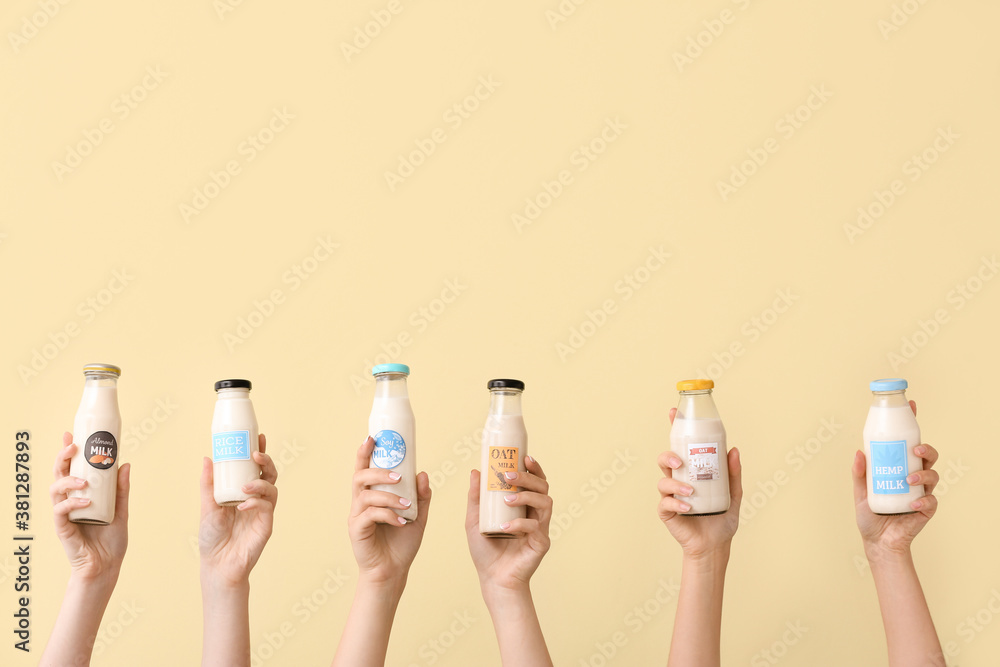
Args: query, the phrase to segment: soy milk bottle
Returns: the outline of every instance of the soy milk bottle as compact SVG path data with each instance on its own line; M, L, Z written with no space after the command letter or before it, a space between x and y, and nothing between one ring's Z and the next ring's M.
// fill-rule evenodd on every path
M214 383L217 398L212 423L212 444L215 502L221 506L235 506L252 497L242 491L242 486L261 477L261 467L252 459L252 453L259 451L258 436L258 425L250 397L251 381L243 379L228 379Z
M512 485L505 477L506 472L525 472L525 457L527 453L527 435L522 414L521 397L525 385L522 381L511 379L495 379L488 382L490 394L490 406L482 439L479 528L481 534L488 537L511 538L516 536L503 531L502 526L518 518L526 518L526 506L510 507L503 498L520 490Z
M906 379L882 379L869 383L873 396L863 433L867 469L868 503L872 513L885 515L913 513L910 503L925 495L924 485L910 486L905 479L912 473L923 469L923 462L914 452L914 448L920 444L920 430L904 392L908 385Z
M372 489L393 493L412 502L409 507L394 509L397 514L408 521L414 521L418 513L415 454L415 419L409 400L406 380L411 370L405 364L390 363L377 365L371 369L375 380L375 394L369 420L369 433L376 443L370 461L370 467L392 470L401 475L401 479L395 484L372 485Z
M673 472L673 476L693 487L693 495L676 497L690 505L692 509L684 515L689 516L721 514L729 510L730 502L726 432L711 395L714 384L713 380L697 379L678 382L677 389L680 393L677 411L670 433L671 449L681 460L682 466Z
M76 523L109 525L115 516L118 472L118 447L121 429L121 418L118 405L117 382L122 369L110 364L96 363L84 366L85 385L83 395L74 422L73 435L77 450L70 462L70 475L87 481L87 486L82 489L68 491L68 497L88 498L91 502L87 507L72 509L69 514L69 520Z

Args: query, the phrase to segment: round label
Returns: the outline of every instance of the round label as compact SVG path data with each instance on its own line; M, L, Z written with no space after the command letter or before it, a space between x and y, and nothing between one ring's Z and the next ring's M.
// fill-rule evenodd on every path
M117 461L117 443L114 435L106 431L99 431L90 435L86 441L83 448L85 458L92 467L99 469L108 469Z
M406 447L404 439L398 432L391 430L381 430L374 437L376 444L372 456L372 461L377 468L390 469L397 467L404 459L406 454Z

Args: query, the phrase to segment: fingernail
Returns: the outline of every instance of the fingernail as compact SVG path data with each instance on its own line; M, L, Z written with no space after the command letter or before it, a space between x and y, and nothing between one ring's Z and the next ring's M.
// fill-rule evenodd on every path
M517 478L517 473L513 472L507 472L504 474L507 480L513 480Z
M406 523L406 519L400 516L396 518L398 519L397 520L400 525L405 525Z
M78 504L83 505L89 505L92 501L88 498L81 498L79 499L78 500Z
M506 495L504 498L506 501L511 502L515 501L517 498L517 496L512 494L510 495Z
M505 531L509 529L511 525L511 523L510 522L506 522L501 525L501 529Z
M684 487L682 490L684 495L687 496L691 496L693 493L693 487Z
M525 457L527 462L534 463L535 461L535 459L529 455Z
M915 453L918 455L922 455L926 453L926 449L922 446L919 446L915 448Z
M917 474L913 474L907 477L907 482L910 484L915 484L918 480L919 479Z
M398 473L394 472L390 472L388 477L392 480L397 480L401 479L401 475Z
M244 510L246 508L247 504L247 503L245 500L244 502L237 505L236 509L240 510Z
M690 511L691 507L689 504L681 502L680 506L681 510L686 512L686 511Z
M409 500L404 498L400 498L399 503L404 507L408 507L413 503Z
M680 467L681 466L681 462L679 459L675 458L671 458L669 462L670 467L675 469Z
M911 508L915 510L919 510L920 509L922 505L922 500L918 500L911 503Z
M86 485L87 481L86 480L77 478L75 481L75 485L78 487L82 487Z

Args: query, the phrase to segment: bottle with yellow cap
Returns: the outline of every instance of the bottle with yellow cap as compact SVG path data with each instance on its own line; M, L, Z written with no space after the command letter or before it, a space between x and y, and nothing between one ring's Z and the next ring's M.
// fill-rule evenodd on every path
M121 417L118 404L117 382L122 370L114 365L99 363L84 365L85 387L74 422L73 436L77 449L70 462L70 475L85 480L87 484L82 489L70 490L67 496L90 499L90 504L70 511L69 520L77 523L109 525L115 516L119 460L119 443L121 428Z
M677 410L671 429L671 449L680 459L683 465L672 473L674 477L690 485L693 489L692 495L677 498L691 505L691 510L684 515L691 516L721 514L729 509L730 499L726 433L712 397L713 381L702 379L679 381L676 387L680 394Z

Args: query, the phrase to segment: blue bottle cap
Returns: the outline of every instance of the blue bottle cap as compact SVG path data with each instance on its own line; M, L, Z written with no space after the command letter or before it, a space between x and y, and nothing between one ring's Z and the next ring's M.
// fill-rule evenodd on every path
M373 376L385 373L402 373L409 376L410 370L406 364L392 363L387 364L382 364L374 366L371 371Z
M874 392L899 391L907 389L908 385L907 381L905 379L894 378L890 379L881 379L870 382L870 390Z

